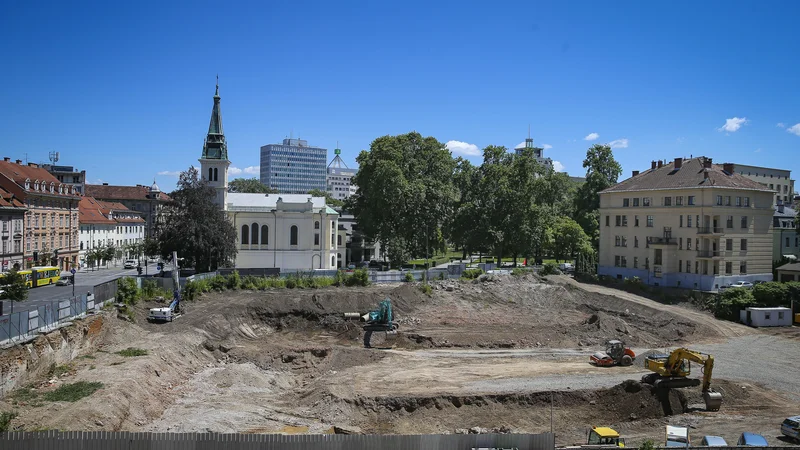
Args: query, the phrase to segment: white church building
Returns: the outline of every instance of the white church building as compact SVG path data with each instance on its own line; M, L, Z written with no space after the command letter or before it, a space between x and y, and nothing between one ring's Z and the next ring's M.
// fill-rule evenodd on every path
M228 193L228 169L230 165L221 117L219 87L217 83L211 119L200 162L202 176L217 192L216 201L227 213L237 232L238 251L234 268L278 268L282 270L334 269L343 267L345 252L337 232L339 214L327 205L324 197L314 197L304 194L268 194Z

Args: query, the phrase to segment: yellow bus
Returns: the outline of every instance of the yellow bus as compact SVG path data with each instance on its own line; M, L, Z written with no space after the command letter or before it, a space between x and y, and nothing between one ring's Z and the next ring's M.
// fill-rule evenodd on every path
M56 283L60 277L61 272L59 268L54 266L40 266L20 271L18 272L25 277L27 286L30 288L48 285Z

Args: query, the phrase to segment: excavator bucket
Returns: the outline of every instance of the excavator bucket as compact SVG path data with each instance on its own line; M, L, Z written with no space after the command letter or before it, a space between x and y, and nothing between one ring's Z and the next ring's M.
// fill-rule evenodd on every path
M706 410L711 411L717 411L720 409L723 399L722 394L718 392L712 391L707 391L703 393L704 402L705 400Z

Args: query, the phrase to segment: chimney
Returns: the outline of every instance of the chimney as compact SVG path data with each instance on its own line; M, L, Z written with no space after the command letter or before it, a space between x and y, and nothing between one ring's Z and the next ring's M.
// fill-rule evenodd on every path
M38 164L37 163L29 162L28 165L29 167L38 168Z
M638 175L639 175L640 171L638 170L633 170L632 172L632 176L634 176L634 177Z
M11 158L10 160L10 157L5 157L2 159L6 162L10 162Z
M656 168L656 161L652 160L654 161L651 161L651 170L655 170Z
M710 158L705 158L703 163L703 167L707 169L711 169L712 167L712 159Z
M733 163L724 163L723 166L723 170L729 174L730 175L732 175L734 172L735 167Z
M662 160L658 160L657 165L658 168L662 168L663 166L663 162Z
M23 161L18 159L14 162L16 162L16 164L21 165L22 162Z
M675 169L679 169L683 166L682 165L683 158L675 158L674 163L674 167Z

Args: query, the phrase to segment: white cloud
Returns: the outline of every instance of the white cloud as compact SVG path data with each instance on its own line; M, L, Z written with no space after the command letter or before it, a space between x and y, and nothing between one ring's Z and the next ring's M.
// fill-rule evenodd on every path
M480 156L481 152L478 146L464 142L452 140L445 144L448 149L452 152L462 154L468 156Z
M780 128L785 128L785 124L782 122L780 122L775 125Z
M726 119L726 123L722 127L718 128L718 131L735 132L740 129L742 125L746 124L748 121L745 117L741 118L735 117L734 118Z
M552 145L547 144L543 144L542 147L545 150L553 148Z
M161 172L157 172L157 175L162 176L178 177L180 175L180 171L159 171Z
M564 172L565 170L565 168L561 162L553 160L553 167L556 172Z
M595 140L599 138L599 134L595 132L591 133L584 138L584 140L588 141L592 141Z
M612 149L615 148L627 148L629 143L629 141L627 138L624 138L620 139L614 140L608 143L608 144Z
M254 175L260 175L260 167L258 166L250 166L243 169L243 173Z
M238 175L242 174L243 170L238 168L234 166L230 166L228 170L229 175Z
M786 131L796 135L800 136L800 123L798 123L788 128L787 127Z

